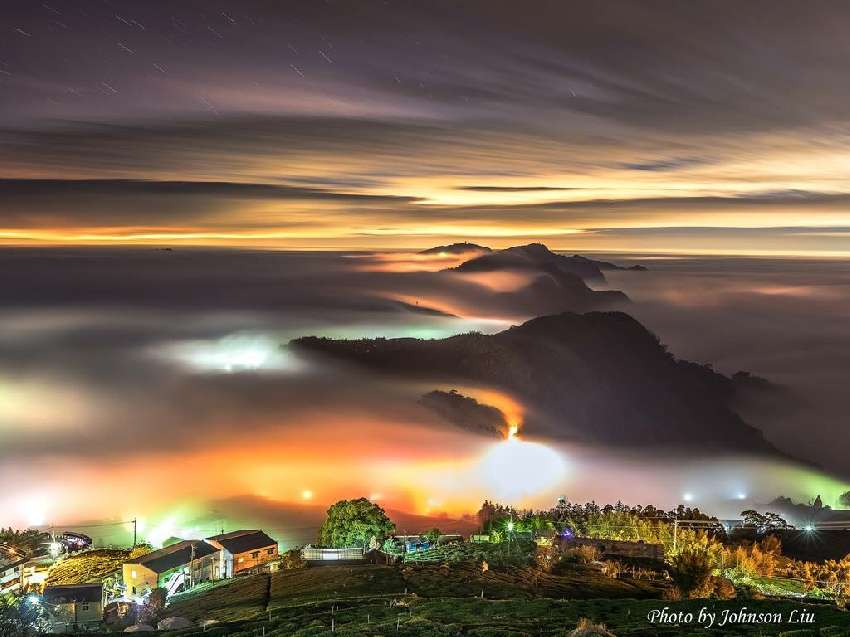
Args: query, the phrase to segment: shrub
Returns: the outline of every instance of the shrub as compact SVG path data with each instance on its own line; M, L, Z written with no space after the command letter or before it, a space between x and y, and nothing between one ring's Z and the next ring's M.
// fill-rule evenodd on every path
M596 624L586 618L581 618L578 623L577 627L569 633L569 637L617 637L607 629L604 624Z
M693 598L706 597L711 591L711 582L712 566L709 552L696 548L687 548L671 556L669 560L669 569L670 575L680 595L686 598Z
M609 577L614 578L618 578L623 569L622 565L619 561L613 560L607 560L603 562L604 569L604 573Z
M303 568L307 565L302 556L301 550L297 548L293 548L283 553L280 560L280 568L283 570L293 570Z
M561 559L570 562L585 564L588 564L598 560L600 556L600 552L597 546L591 545L581 545L568 549L564 551Z
M734 585L728 578L720 576L711 578L712 593L712 597L724 600L736 598L736 591Z
M586 565L599 560L600 553L597 547L590 545L583 545L567 549L562 552L550 569L552 573L557 574L573 569L578 565Z

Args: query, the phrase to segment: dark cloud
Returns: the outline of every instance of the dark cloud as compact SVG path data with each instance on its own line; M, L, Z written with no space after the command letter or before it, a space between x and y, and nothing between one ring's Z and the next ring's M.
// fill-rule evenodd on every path
M621 166L627 170L644 171L660 171L664 172L685 169L691 167L704 165L711 162L703 158L687 157L682 158L674 158L632 163L625 163Z
M167 181L112 179L67 180L47 179L0 179L0 209L5 227L31 227L45 224L54 225L108 226L112 224L151 225L166 223L177 226L199 220L219 226L215 215L233 211L234 205L240 202L262 201L271 202L329 202L351 206L401 205L416 201L410 197L348 193L312 188L267 184L203 181ZM295 218L275 220L277 228L295 228L301 225ZM231 223L242 228L251 226L242 218Z
M31 197L37 195L60 197L79 195L110 195L129 196L162 195L167 196L198 195L229 198L286 199L306 200L317 199L353 202L364 201L383 201L406 202L415 201L415 198L396 196L383 196L333 192L325 190L266 184L205 181L160 181L119 179L81 180L21 179L0 179L0 197Z
M462 190L477 192L539 192L573 190L580 190L576 188L550 187L541 186L462 186L457 189Z

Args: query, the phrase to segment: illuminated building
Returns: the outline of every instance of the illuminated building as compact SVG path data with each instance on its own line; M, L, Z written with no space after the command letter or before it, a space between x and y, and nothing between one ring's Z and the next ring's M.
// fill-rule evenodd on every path
M220 551L210 544L200 540L185 540L128 561L123 564L123 579L127 596L139 597L156 588L164 588L169 595L200 582L221 579L225 577L220 568Z
M260 530L239 530L214 536L206 539L207 543L220 550L220 572L223 577L230 577L236 573L244 572L259 568L278 557L278 542Z
M72 584L51 586L45 588L41 601L46 610L51 632L76 632L78 628L99 624L103 618L104 597L102 584Z
M25 557L18 557L4 560L0 558L0 594L13 593L21 588L22 583L23 567L27 560Z

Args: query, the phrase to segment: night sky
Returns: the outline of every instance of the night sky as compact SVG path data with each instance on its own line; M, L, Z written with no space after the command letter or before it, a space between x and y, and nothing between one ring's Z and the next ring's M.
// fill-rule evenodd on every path
M847 187L850 83L850 5L830 2L386 2L146 2L51 0L3 3L0 25L0 240L8 244L145 242L288 247L420 247L455 239L481 240L498 247L534 238L560 248L708 253L841 255L850 250Z
M133 518L146 521L145 537L204 537L205 527L189 528L187 520L212 515L233 498L322 509L340 497L368 497L391 509L430 515L474 514L484 497L523 506L551 506L557 496L669 506L686 501L728 517L781 495L836 504L849 484L846 372L850 359L850 153L850 2L666 2L220 1L32 0L0 5L0 527ZM471 332L494 334L544 313L516 304L520 294L549 295L543 271L447 272L470 256L416 251L454 241L472 241L496 248L534 242L647 269L610 271L591 285L628 294L625 308L677 356L731 375L742 369L768 379L778 393L734 407L780 452L751 457L718 439L720 452L667 452L663 436L638 446L599 444L573 426L568 408L547 420L503 387L469 386L454 376L423 380L388 377L298 352L286 343L303 336L441 338ZM421 404L423 394L454 389L502 411L521 432L516 440L494 440L447 422ZM295 544L293 528L269 529L285 544ZM526 450L504 470L505 450ZM232 518L235 529L259 523Z

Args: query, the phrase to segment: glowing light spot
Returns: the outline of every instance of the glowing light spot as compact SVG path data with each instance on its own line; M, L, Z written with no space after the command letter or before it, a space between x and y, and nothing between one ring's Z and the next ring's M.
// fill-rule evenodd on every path
M43 494L33 494L19 499L18 508L21 516L29 526L40 526L46 523L48 504L48 498Z
M268 336L256 334L235 334L213 342L203 341L184 342L167 347L163 353L166 358L175 359L193 368L205 371L214 371L234 373L267 369L297 371L300 367L299 361L275 339Z
M312 500L314 496L314 494L312 490L306 489L302 491L301 496L303 500Z
M511 425L509 426L508 435L508 439L511 440L517 437L518 431L518 425Z
M744 500L747 498L747 494L742 492L740 492L736 494L735 497L737 500Z
M514 437L490 447L480 461L479 470L487 486L495 496L507 501L516 501L524 497L536 495L558 485L566 475L566 463L559 453L540 443L527 442Z
M687 492L682 495L682 499L686 502L691 502L694 500L694 496L691 492Z

